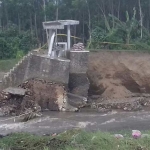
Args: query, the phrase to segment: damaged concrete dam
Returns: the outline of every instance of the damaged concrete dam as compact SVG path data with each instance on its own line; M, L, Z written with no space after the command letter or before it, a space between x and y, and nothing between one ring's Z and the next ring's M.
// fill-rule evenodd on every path
M138 111L147 108L149 109L150 103L150 85L149 81L150 75L149 67L148 63L150 59L150 54L147 52L127 52L107 51L93 52L89 53L88 51L70 51L68 54L68 59L51 59L44 55L34 51L29 54L30 55L24 57L3 79L1 86L0 104L1 106L1 115L18 115L26 112L30 109L38 112L46 110L55 111L77 111L84 107L101 112L111 111L113 109L118 109L126 111Z
M105 50L97 52L90 52L85 49L83 43L74 44L71 49L71 41L70 26L79 24L79 21L71 20L60 20L58 21L43 22L43 28L47 31L48 51L44 52L38 50L34 50L30 52L20 60L16 66L7 73L3 78L0 84L0 116L11 115L18 115L30 112L40 112L45 110L56 111L79 111L84 107L99 112L106 112L114 109L118 109L126 111L138 111L147 108L149 109L150 103L150 67L148 62L150 61L150 55L148 52L128 51L129 52L121 51L120 52L114 51L107 51ZM67 26L67 42L59 42L55 40L56 33L56 29L64 29L64 26Z
M86 74L88 66L88 51L79 51L81 52L70 51L68 54L68 59L59 58L55 59L51 59L46 55L41 54L33 52L26 56L8 73L4 77L1 84L1 90L2 90L0 99L2 114L14 114L18 115L23 112L24 112L30 108L35 111L34 108L38 108L37 105L40 106L40 110L45 110L47 109L53 111L78 111L79 108L84 106L87 102L88 92L89 86L89 82Z

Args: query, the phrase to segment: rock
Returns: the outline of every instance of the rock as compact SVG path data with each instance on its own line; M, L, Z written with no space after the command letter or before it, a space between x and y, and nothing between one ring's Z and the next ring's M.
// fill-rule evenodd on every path
M56 134L58 133L56 133L52 134L53 137L58 135Z
M80 108L84 107L87 103L87 98L82 96L79 96L75 94L69 93L67 93L68 98L68 102L70 105L75 107Z
M22 88L10 87L8 88L3 90L3 92L12 94L13 95L17 95L24 96L26 92L26 90Z
M100 107L97 109L98 112L103 113L107 113L111 111L111 109L108 109Z
M116 134L113 136L117 139L124 139L124 136L120 134Z

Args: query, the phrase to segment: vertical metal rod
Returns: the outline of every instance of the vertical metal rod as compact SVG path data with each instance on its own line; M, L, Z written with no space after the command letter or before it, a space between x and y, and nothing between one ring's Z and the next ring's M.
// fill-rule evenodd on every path
M68 25L67 28L67 38L68 50L70 50L71 46L71 36L70 25Z
M56 0L56 8L57 6L56 11L56 21L58 21L58 14L59 16L58 11L59 11L58 4L58 0ZM55 42L57 47L58 39L57 35L58 31L57 33L58 30L56 28L56 35Z

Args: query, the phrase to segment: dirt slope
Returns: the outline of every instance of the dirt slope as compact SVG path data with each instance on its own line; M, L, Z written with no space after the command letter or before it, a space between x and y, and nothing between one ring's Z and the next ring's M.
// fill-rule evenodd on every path
M118 98L124 98L129 97L135 93L150 93L150 54L145 52L120 52L100 51L102 52L98 52L92 53L90 54L89 63L89 68L88 73L89 79L91 84L89 92L91 94L97 95L101 95L102 97L111 99L113 98L117 99Z

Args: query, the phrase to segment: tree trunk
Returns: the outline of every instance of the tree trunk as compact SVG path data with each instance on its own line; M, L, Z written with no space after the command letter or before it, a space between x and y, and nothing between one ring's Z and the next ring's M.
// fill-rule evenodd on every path
M5 0L3 1L4 3L4 11L6 19L6 25L5 26L7 30L8 27L8 15L7 6L5 5L7 5Z
M91 15L88 1L86 0L88 12L88 21L89 35L89 46L90 46L92 38L91 33Z
M114 7L113 0L111 0L111 12L113 16L114 16ZM113 23L113 29L115 25L114 17L113 18L112 17Z
M19 33L20 35L21 29L21 22L19 12L18 15L18 23Z
M130 43L130 33L127 33L126 44L129 45Z
M35 29L35 33L38 40L39 40L38 37L37 22L37 16L35 11L34 19Z
M33 40L33 29L32 20L32 16L30 12L30 30L32 38Z
M141 40L143 37L143 17L141 5L141 0L139 0L139 6L140 16L140 20L141 32Z
M83 33L83 38L82 39L84 44L85 40L85 34L84 36L85 32L84 19L84 11L83 13L83 25L82 23L83 28L83 32L82 35Z
M43 4L44 12L44 20L46 23L47 18L46 13L46 7L45 0L43 0Z
M118 19L120 19L120 0L119 0L118 7Z

